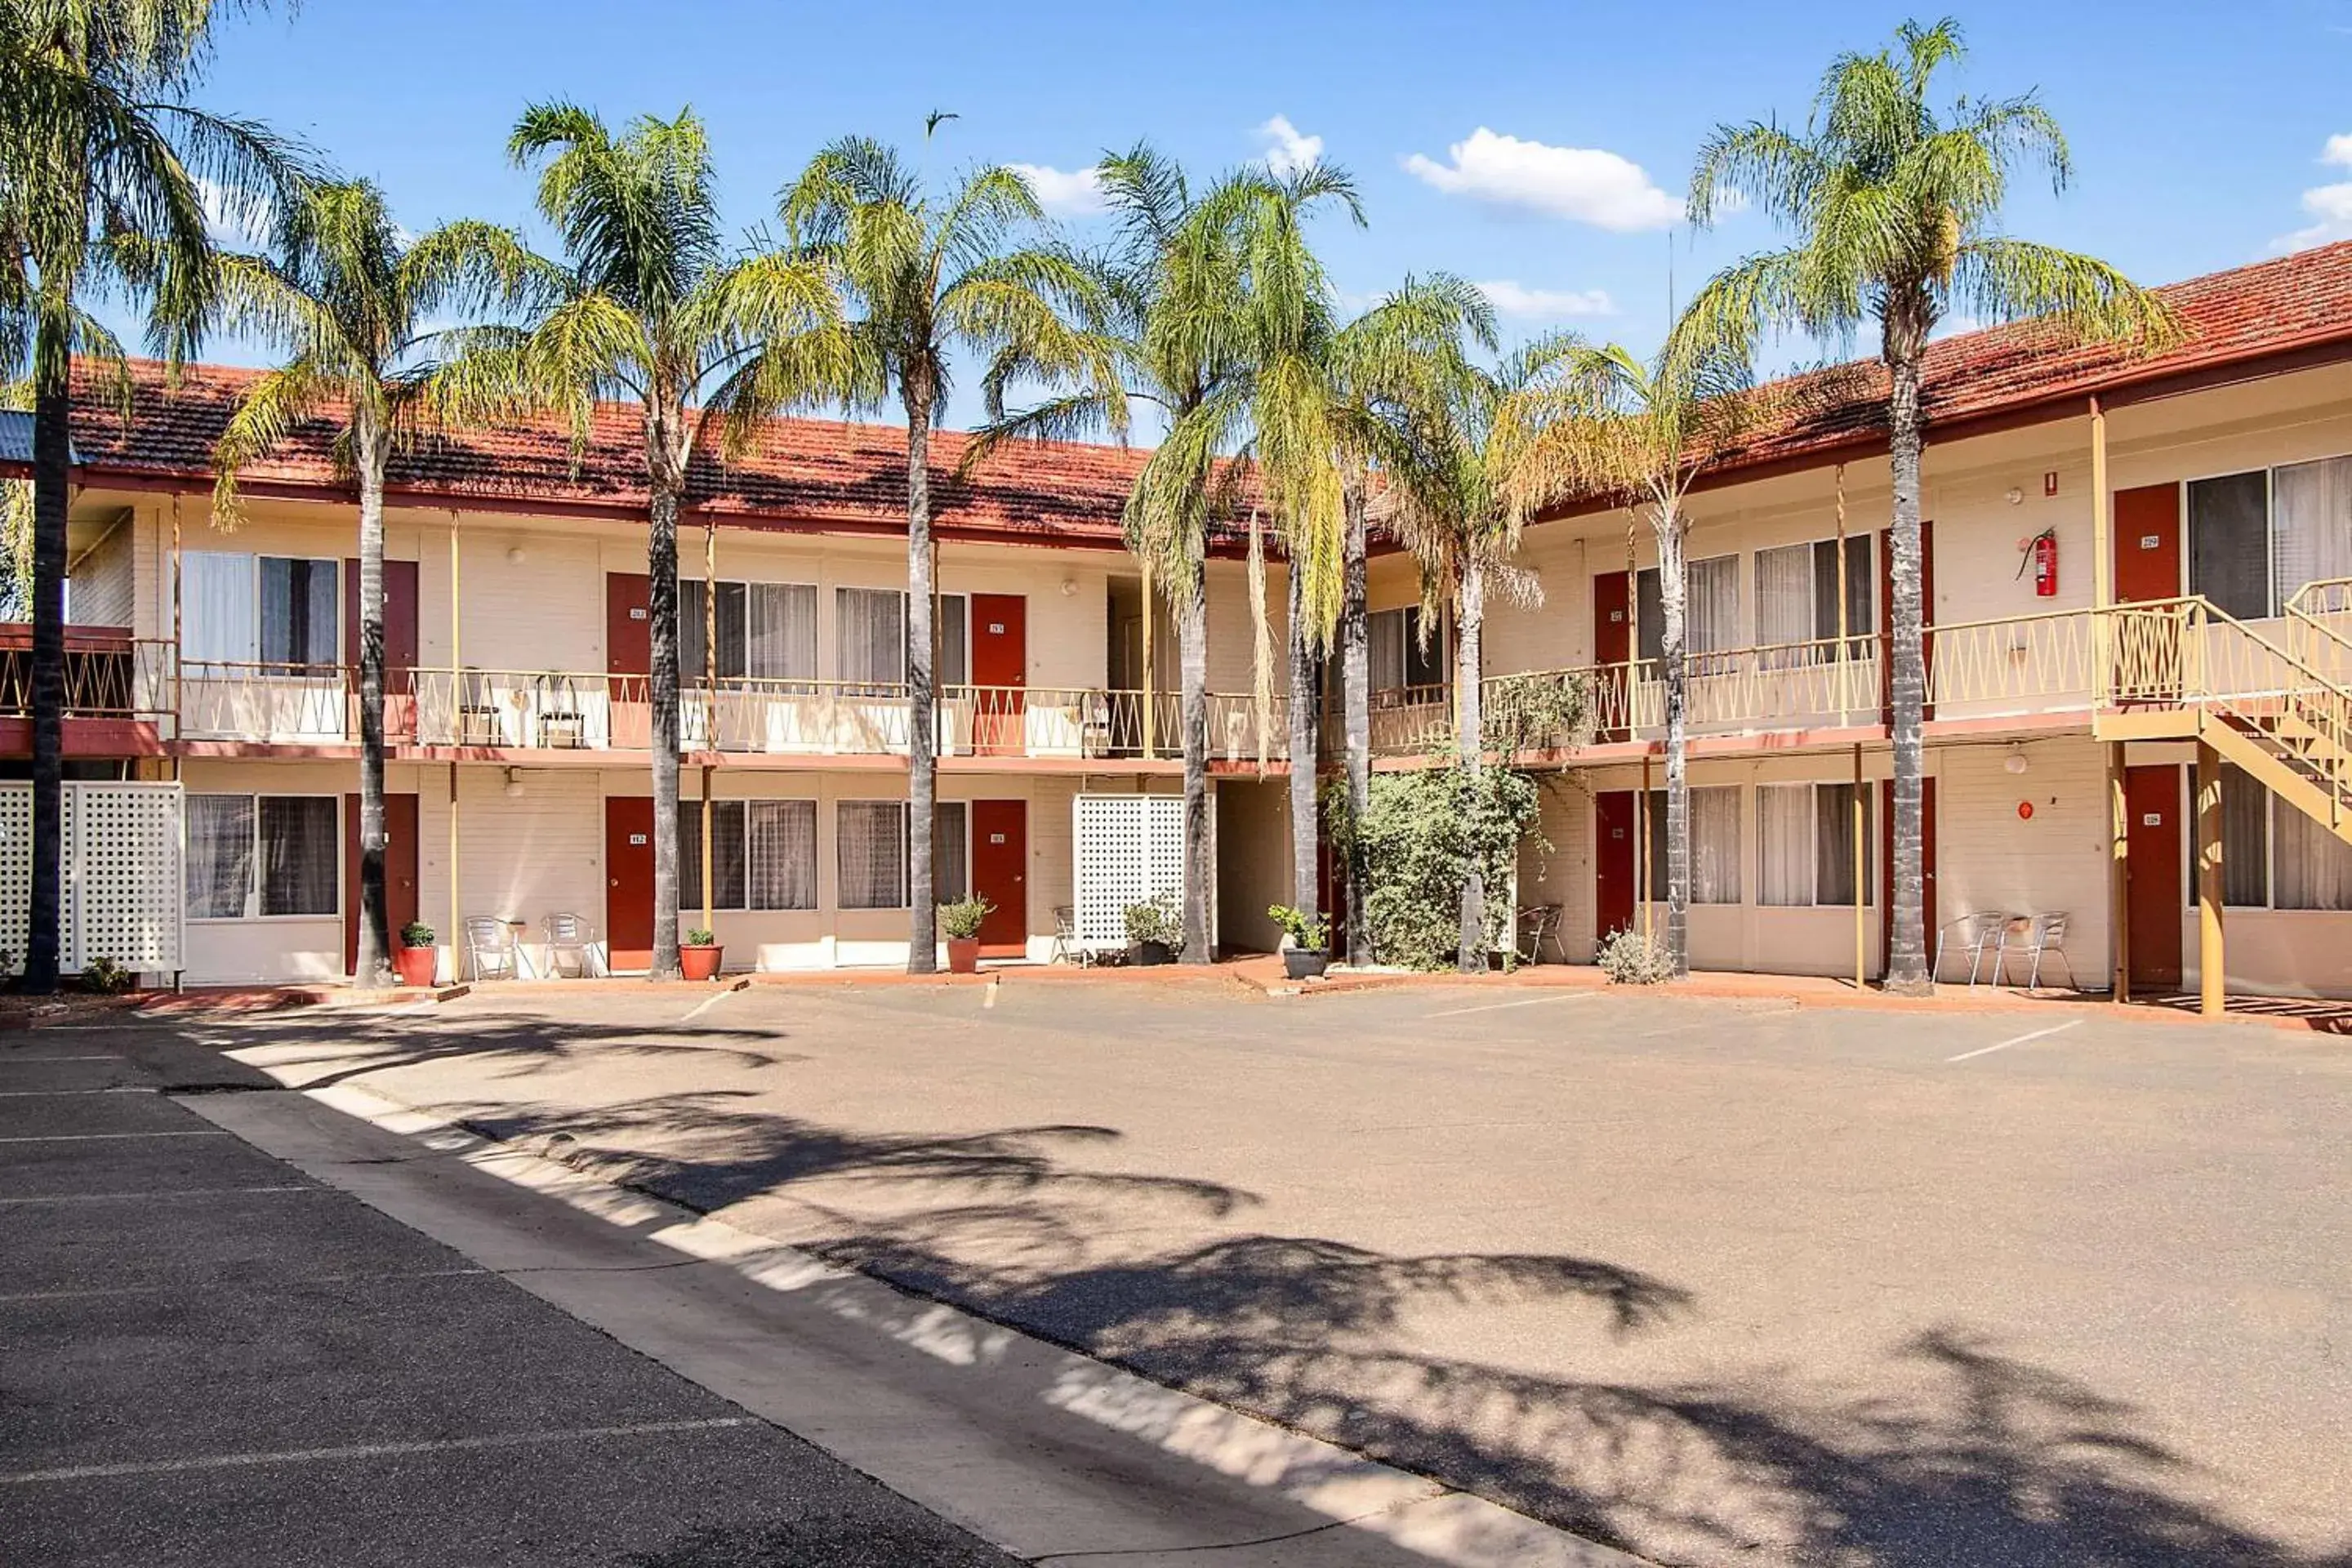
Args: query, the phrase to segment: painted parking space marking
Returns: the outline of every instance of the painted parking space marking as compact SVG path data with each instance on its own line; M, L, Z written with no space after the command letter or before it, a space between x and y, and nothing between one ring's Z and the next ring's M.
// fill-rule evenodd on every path
M76 1466L0 1474L0 1486L76 1481L302 1463L354 1460L677 1434L763 1426L755 1416L731 1416L510 1433L463 1438L448 1438L206 1456L186 1458Z
M316 1184L238 1186L211 1189L199 1188L154 1191L126 1191L0 1197L0 1206L20 1206L70 1203L178 1200L189 1198L236 1195L324 1193L333 1190Z
M271 1282L274 1288L309 1287L384 1281L407 1281L462 1278L499 1279L493 1271L478 1266L435 1269L326 1275ZM81 1289L63 1289L0 1294L0 1305L71 1300L110 1299L163 1293L184 1293L192 1288L187 1280L178 1280L145 1285L127 1285Z
M1423 1016L1428 1018L1439 1018L1463 1016L1567 1001L1587 1001L1596 999L1601 994L1596 991L1570 991L1549 995L1502 1003L1495 1003L1440 1011Z
M2080 1026L2083 1020L2076 1019L2070 1022L2027 1033L1990 1045L1957 1055L1947 1058L1947 1065L1960 1062L2067 1031Z
M216 1137L230 1136L224 1130L177 1130L83 1134L25 1135L0 1137L0 1144L49 1143L101 1141Z

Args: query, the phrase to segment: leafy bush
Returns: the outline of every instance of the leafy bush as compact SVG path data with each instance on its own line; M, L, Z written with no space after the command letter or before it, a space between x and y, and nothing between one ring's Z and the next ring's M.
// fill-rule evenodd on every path
M1460 900L1470 867L1481 868L1485 880L1487 948L1509 950L1516 921L1508 896L1512 869L1538 815L1537 786L1525 773L1493 766L1474 772L1448 752L1440 752L1424 769L1373 774L1365 819L1360 827L1349 821L1344 784L1335 783L1326 800L1334 837L1342 853L1360 857L1367 886L1365 916L1373 953L1380 963L1428 971L1454 967L1460 946Z
M81 973L79 983L81 990L90 994L108 995L124 994L132 989L136 983L136 975L113 960L101 957L92 962Z
M429 948L435 945L437 935L433 928L420 921L411 921L402 927L399 936L403 945L409 948Z
M1591 676L1586 671L1517 675L1493 682L1485 695L1482 714L1482 736L1488 749L1507 756L1526 749L1564 749L1590 743L1596 731Z
M968 940L976 938L986 917L994 910L994 906L983 898L975 895L960 900L941 902L938 907L939 924L948 940Z
M1601 944L1595 961L1613 984L1647 985L1662 984L1673 978L1672 966L1665 947L1648 939L1635 928L1620 929Z
M1183 921L1177 895L1163 894L1155 900L1129 906L1123 913L1128 940L1132 943L1157 942L1180 950L1184 942Z
M687 931L682 946L700 948L716 945L715 933L708 929L695 928Z
M1322 915L1309 916L1303 911L1288 906L1274 905L1269 908L1268 916L1278 924L1287 936L1293 948L1319 952L1327 947L1328 939L1328 920Z

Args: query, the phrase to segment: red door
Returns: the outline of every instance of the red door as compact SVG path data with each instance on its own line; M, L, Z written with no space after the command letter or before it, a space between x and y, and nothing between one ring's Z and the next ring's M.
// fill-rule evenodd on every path
M418 796L413 794L387 795L385 801L387 840L384 872L389 939L396 948L402 928L419 918L418 877ZM352 793L343 797L345 973L355 972L361 906L360 796ZM457 942L457 933L449 933L446 940Z
M1605 667L1628 665L1632 658L1629 574L1622 571L1596 575L1592 582L1592 619L1594 640L1594 662L1604 668L1600 678L1597 698L1600 703L1599 728L1602 739L1624 739L1629 703L1628 670L1622 668L1611 670Z
M2174 599L2182 593L2182 550L2179 487L2172 482L2116 491L2113 497L2115 591L2119 604Z
M1026 803L1019 800L975 800L970 804L971 877L974 892L994 906L981 928L982 955L988 957L1024 957L1029 924L1025 877L1027 865Z
M383 563L384 597L385 732L388 741L413 741L415 734L415 669L419 658L418 566L415 561L386 559ZM360 658L359 562L347 558L343 564L343 660L350 668L351 689L356 696Z
M1893 534L1891 529L1883 531L1877 542L1881 569L1880 593L1882 700L1885 711L1883 721L1891 725L1892 633L1894 595L1893 582ZM1923 676L1931 693L1935 647L1934 626L1935 586L1932 520L1923 519L1920 525L1920 600ZM1933 719L1935 708L1931 700L1924 700L1922 719Z
M1923 919L1927 962L1933 963L1939 924L1937 861L1937 781L1932 777L1921 778ZM1880 863L1879 891L1882 931L1882 975L1891 949L1894 907L1893 877L1894 857L1894 787L1892 779L1882 781L1878 807Z
M1596 937L1603 942L1619 931L1633 928L1636 916L1636 793L1632 791L1609 791L1596 795Z
M2129 837L2126 900L2131 984L2135 990L2154 993L2178 991L2182 980L2182 937L2185 887L2180 768L2176 764L2129 766L2125 771L2125 793Z
M613 746L616 749L647 749L650 745L648 676L650 671L650 579L643 574L607 573L606 577L606 634L608 688Z
M1024 753L1026 655L1025 647L1025 596L1010 595L972 595L971 601L971 679L976 689L973 742L975 752L984 755L1019 755Z
M649 969L655 919L653 826L653 800L649 797L608 797L605 802L605 868L607 879L605 929L610 967L615 971Z

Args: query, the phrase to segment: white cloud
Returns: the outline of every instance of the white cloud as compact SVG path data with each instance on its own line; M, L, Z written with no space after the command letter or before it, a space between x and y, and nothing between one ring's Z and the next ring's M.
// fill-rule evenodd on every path
M1026 179L1042 205L1048 212L1075 216L1097 213L1105 209L1098 172L1092 166L1066 172L1045 166L1015 163L1007 165Z
M1569 317L1615 315L1617 307L1605 289L1561 290L1526 287L1514 280L1489 280L1475 284L1502 316L1547 320Z
M2315 186L2303 191L2300 205L2314 223L2273 240L2272 249L2280 252L2298 250L2352 237L2352 181ZM2352 168L2352 134L2330 135L2323 148L2319 162L2329 166Z
M1402 162L1406 170L1438 190L1496 205L1526 208L1622 232L1666 227L1683 221L1684 204L1657 186L1638 164L1606 150L1555 146L1499 133L1481 125L1465 140L1449 147L1450 163L1442 163L1416 152Z
M1277 176L1291 174L1314 166L1320 161L1324 144L1322 137L1302 134L1283 114L1276 114L1256 128L1256 133L1266 144L1264 156L1270 171Z

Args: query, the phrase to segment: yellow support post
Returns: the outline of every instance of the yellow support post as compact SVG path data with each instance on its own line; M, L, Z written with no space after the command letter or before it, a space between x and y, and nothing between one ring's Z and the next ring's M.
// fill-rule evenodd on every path
M1863 746L1857 741L1853 748L1853 798L1851 811L1853 845L1855 978L1857 990L1864 989L1867 980L1866 952L1868 864L1865 841Z
M1155 755L1156 728L1153 604L1154 587L1150 564L1147 560L1142 565L1141 584L1141 622L1140 637L1142 699L1141 729L1143 756L1148 761Z
M2200 1013L2207 1017L2221 1017L2225 1012L2224 879L2221 791L2221 761L2216 749L2202 740L2198 742L2196 815L2200 991Z
M2094 620L2093 625L2093 699L2095 707L2103 704L2112 682L2113 641L2107 612L2114 605L2114 558L2105 418L2099 398L2090 398L2093 533Z
M2124 742L2111 742L2105 747L2112 839L2108 880L2109 942L2112 998L2119 1004L2130 1002L2130 966L2128 895L2130 819L2126 784L2126 751Z

